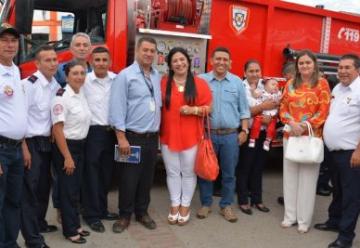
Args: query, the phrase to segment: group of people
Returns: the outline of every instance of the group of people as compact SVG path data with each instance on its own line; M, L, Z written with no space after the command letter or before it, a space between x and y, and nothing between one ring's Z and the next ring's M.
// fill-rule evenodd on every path
M27 247L48 247L41 233L54 231L58 228L47 223L45 219L52 180L53 204L57 210L64 237L74 243L83 244L91 233L80 226L80 211L89 228L96 232L105 232L102 220L115 220L112 231L120 234L130 225L131 215L147 229L156 229L157 225L148 212L159 144L166 171L170 202L168 224L186 225L190 221L191 204L197 183L199 187L201 207L195 214L200 219L207 218L212 210L213 182L197 177L194 168L198 146L204 131L204 117L209 118L211 139L221 169L221 198L219 202L220 214L230 223L237 222L237 215L232 207L236 190L240 211L251 216L253 207L263 212L269 212L262 199L262 174L275 132L277 119L289 127L284 132L283 144L286 151L288 137L307 135L307 124L312 126L315 136L323 137L331 157L334 193L327 222L314 225L318 229L339 232L338 237L329 247L351 247L360 210L360 61L358 55L350 54L341 56L338 69L339 83L331 93L327 81L320 77L316 57L311 51L305 50L298 53L294 65L295 69L281 94L276 79L262 80L260 62L249 59L244 67L246 79L242 80L231 72L231 52L225 47L215 47L210 56L211 72L195 76L191 71L191 59L185 48L173 47L167 56L168 74L162 77L152 65L158 50L156 40L150 37L142 37L136 43L135 62L116 75L110 71L111 57L107 48L98 47L91 50L90 38L84 32L73 35L70 48L74 58L69 62L58 65L57 54L51 46L42 46L36 52L35 61L38 71L21 82L19 71L12 61L18 50L19 34L12 26L2 25L0 29L0 96L1 100L0 113L0 247L19 247L16 242L20 228ZM307 233L310 228L315 202L316 186L320 164L295 163L284 158L284 216L281 226L287 228L297 225L299 233ZM135 163L126 162L116 165L119 169L119 214L109 213L107 209L107 196L114 167L114 149L116 143L120 157L126 158L131 155L133 147L139 147L140 159Z

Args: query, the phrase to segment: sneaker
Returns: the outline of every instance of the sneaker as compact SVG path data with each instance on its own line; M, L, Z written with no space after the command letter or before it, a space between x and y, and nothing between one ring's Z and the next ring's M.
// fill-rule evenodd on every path
M253 148L255 148L255 139L250 139L249 142L248 147Z
M204 219L208 217L208 216L211 212L211 211L210 207L204 206L200 208L197 212L196 216L200 219Z
M266 139L263 144L263 148L265 151L269 151L270 150L270 146L271 140Z
M232 223L236 222L238 218L237 217L234 212L231 206L226 206L225 208L221 208L220 213L220 214L224 216L225 220L226 220Z

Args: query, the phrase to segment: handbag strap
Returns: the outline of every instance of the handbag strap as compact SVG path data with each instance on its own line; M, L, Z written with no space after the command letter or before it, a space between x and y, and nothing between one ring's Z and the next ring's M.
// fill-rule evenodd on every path
M312 136L313 138L314 134L311 124L307 121L305 121L306 125L307 125L308 131L309 136Z

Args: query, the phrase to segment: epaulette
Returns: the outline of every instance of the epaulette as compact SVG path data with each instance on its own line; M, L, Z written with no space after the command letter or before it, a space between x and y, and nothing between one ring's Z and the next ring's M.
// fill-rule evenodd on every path
M28 79L29 82L34 83L38 80L38 77L35 75L31 75Z
M61 88L57 91L56 96L62 96L64 94L65 90L64 88Z

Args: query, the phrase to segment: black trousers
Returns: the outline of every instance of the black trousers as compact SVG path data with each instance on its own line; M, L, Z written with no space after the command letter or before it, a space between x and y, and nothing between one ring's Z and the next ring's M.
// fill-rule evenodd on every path
M83 217L88 224L100 221L100 219L108 213L107 208L107 195L110 188L115 163L114 160L114 146L116 143L116 137L114 131L104 126L91 126L86 140L85 163L82 195Z
M47 226L47 223L45 219L48 206L51 183L51 176L50 172L51 160L51 146L49 137L35 137L26 139L26 142L31 155L31 168L28 170L25 169L21 216L21 231L26 243L28 247L40 247L45 242L39 231Z
M153 181L157 157L158 147L158 135L154 134L149 136L139 135L126 132L126 136L130 145L141 146L141 162L138 164L132 164L122 163L117 165L120 169L119 196L119 214L121 218L130 218L133 212L137 216L141 216L147 214L148 207L150 202L150 192Z
M57 171L59 191L60 207L62 220L63 236L68 237L74 236L78 234L77 229L81 228L80 227L79 206L80 206L80 196L82 177L82 171L84 164L85 140L66 140L71 155L76 167L72 175L66 175L64 168L64 159L62 155L56 145L54 145L54 157L53 161Z
M262 203L262 181L263 169L267 160L268 152L263 149L263 143L266 138L266 131L262 130L260 133L258 140L256 140L255 148L248 148L248 142L241 146L240 156L238 164L237 177L237 188L238 204L243 205L248 204L250 198L252 204L258 204Z
M345 151L338 151L330 152L333 169L333 181L334 185L333 198L329 208L329 218L327 222L330 226L339 227L339 239L345 242L352 243L355 236L355 230L360 211L360 168L350 168L350 161L353 151L354 150L347 150Z

